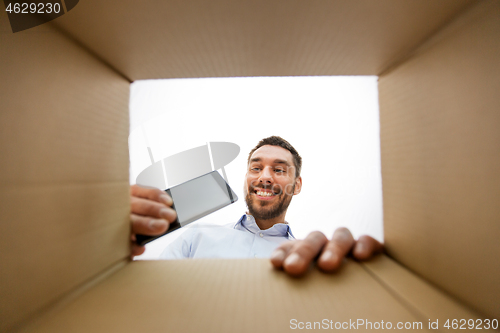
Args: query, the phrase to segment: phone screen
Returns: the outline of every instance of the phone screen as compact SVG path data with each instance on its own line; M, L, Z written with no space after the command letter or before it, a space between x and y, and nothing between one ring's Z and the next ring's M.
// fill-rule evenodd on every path
M197 220L226 206L237 201L237 196L217 171L214 171L168 189L166 191L173 199L173 207L177 213L177 220L172 223L166 233L158 236L154 236L136 235L138 245L143 245L166 234Z

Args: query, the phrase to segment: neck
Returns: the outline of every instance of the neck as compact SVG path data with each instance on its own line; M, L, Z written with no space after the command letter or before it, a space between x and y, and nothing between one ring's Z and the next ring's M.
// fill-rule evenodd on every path
M285 220L285 213L283 213L283 214L277 217L276 218L263 220L264 219L258 219L254 216L256 223L262 231L270 228L274 225L280 223L286 223Z

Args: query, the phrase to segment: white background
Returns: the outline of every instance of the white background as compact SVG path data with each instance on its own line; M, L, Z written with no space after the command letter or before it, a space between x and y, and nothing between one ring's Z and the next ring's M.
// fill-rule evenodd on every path
M329 237L337 227L347 226L356 238L363 234L367 234L383 242L378 95L376 76L339 76L334 77L272 77L238 78L181 79L135 81L131 86L130 112L131 116L130 153L130 180L133 185L137 175L151 164L147 149L151 147L155 161L177 153L215 141L233 142L239 145L241 149L239 156L225 168L229 183L239 198L237 202L204 218L200 221L218 224L236 222L246 210L243 194L243 187L248 153L262 138L274 135L281 136L292 144L303 158L302 178L303 184L302 192L293 198L286 217L296 238L304 238L310 231L320 230ZM137 259L154 259L181 231L177 231L148 244L146 253Z

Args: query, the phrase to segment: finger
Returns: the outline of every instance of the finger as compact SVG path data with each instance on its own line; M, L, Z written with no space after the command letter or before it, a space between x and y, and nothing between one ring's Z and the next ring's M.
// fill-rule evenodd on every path
M305 239L294 244L294 245L287 254L283 264L283 268L288 275L299 276L306 272L310 264L318 255L328 241L328 240L324 234L318 231L313 231Z
M282 266L287 254L291 249L297 241L293 240L294 241L288 241L283 243L274 250L271 256L271 262L274 267L279 269L283 267Z
M131 185L131 195L137 197L145 199L153 200L167 205L172 207L173 201L169 195L164 191L154 188L147 188L136 185Z
M145 250L145 246L140 246L134 243L132 243L131 246L131 257L137 256L143 254Z
M331 272L339 268L341 264L343 259L351 250L355 242L353 236L347 228L338 228L334 233L332 240L328 242L318 260L318 267L322 270L327 272Z
M161 234L167 231L169 224L167 220L161 219L156 219L148 217L138 215L134 214L131 214L130 219L131 219L132 233L132 238L136 234L146 235L150 235L152 236Z
M359 238L354 247L353 252L353 256L358 260L367 260L379 253L382 252L383 246L382 244L370 236L364 235Z
M166 219L169 223L175 221L176 217L176 213L173 209L162 204L148 199L143 199L135 197L131 197L131 210L133 214L141 215L156 218Z

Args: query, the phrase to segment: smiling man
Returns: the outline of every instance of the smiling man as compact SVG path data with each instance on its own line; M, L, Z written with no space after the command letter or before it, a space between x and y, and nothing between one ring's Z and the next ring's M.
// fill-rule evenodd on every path
M277 136L271 136L260 141L256 147L249 153L244 186L244 194L248 210L238 221L223 226L198 224L192 225L163 251L160 257L164 259L197 258L242 258L259 257L270 258L275 267L282 268L291 275L300 275L306 270L310 262L319 256L318 266L325 271L332 271L339 267L343 257L350 253L360 260L367 259L382 249L382 245L369 236L363 236L356 242L346 228L338 228L330 242L321 232L312 232L304 240L296 241L285 218L288 207L294 195L300 194L303 180L300 175L302 160L297 151L285 140ZM164 192L157 190L148 190L136 186L132 188L132 241L135 233L155 235L164 232L175 218L175 212L170 208L171 200ZM141 254L145 248L132 244L132 255Z
M273 136L262 140L259 143L250 153L248 159L248 168L245 180L244 193L249 213L255 220L260 229L267 229L277 224L282 223L286 224L285 219L286 212L293 196L299 194L302 186L302 180L300 176L300 172L302 161L300 156L294 148L286 141L278 137Z

